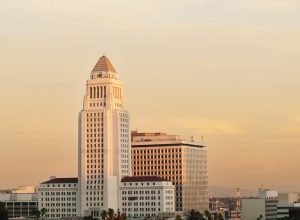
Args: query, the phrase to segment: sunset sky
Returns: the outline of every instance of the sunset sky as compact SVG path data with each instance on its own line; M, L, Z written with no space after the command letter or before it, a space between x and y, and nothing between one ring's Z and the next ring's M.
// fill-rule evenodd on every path
M82 106L85 84L93 67L102 54L108 56L124 82L126 103L131 116L131 127L140 131L158 131L190 137L200 141L202 135L209 150L209 184L213 186L236 187L255 189L260 185L279 190L300 190L299 162L300 152L300 0L187 0L183 1L165 0L122 0L118 1L82 0L11 0L0 2L0 150L0 188L9 188L19 185L36 185L53 175L60 177L77 175L77 118Z

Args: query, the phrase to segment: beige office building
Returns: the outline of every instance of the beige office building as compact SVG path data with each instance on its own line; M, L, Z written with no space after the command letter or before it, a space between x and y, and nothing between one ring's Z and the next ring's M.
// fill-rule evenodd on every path
M137 176L159 176L165 179L172 181L176 188L176 202L176 211L187 211L191 209L195 209L202 211L208 209L208 179L207 156L207 147L192 140L187 141L183 138L176 135L168 135L164 133L141 133L133 131L131 135L132 139L132 175Z

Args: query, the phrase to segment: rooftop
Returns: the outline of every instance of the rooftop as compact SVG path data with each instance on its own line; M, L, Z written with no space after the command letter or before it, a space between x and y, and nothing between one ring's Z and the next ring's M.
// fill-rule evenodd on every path
M169 181L167 180L157 176L127 176L122 178L121 182L156 182Z
M98 61L94 67L92 71L96 71L111 72L115 72L116 74L116 70L115 69L108 58L109 57L107 57L103 55L104 56L100 57Z
M78 183L78 178L54 178L52 179L51 179L47 181L40 183L42 184L46 184L61 183Z

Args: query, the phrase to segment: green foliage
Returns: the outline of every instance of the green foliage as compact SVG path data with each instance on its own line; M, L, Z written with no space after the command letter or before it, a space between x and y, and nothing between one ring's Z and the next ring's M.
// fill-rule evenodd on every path
M176 219L174 220L182 220L181 216L180 215L176 215Z
M46 217L47 209L46 208L42 208L40 211L40 215L44 218Z
M86 216L82 219L85 220L94 220L94 219L90 214L90 216Z
M194 209L190 210L190 211L187 216L187 220L205 220L204 216L198 211Z
M113 220L115 213L114 209L109 208L107 212L108 214L108 220Z
M224 220L224 219L221 213L219 213L218 216L218 220Z
M105 210L104 209L101 213L101 219L104 220L107 218L107 211Z
M5 207L4 203L1 203L0 201L0 220L8 220L8 213Z
M38 209L34 209L33 208L32 213L35 217L37 220L41 217L41 213Z
M113 209L109 208L106 212L106 210L103 210L101 213L101 219L104 220L126 220L127 218L126 213L121 213L119 209L118 209L116 213L115 212ZM93 220L91 219L83 219L86 220Z

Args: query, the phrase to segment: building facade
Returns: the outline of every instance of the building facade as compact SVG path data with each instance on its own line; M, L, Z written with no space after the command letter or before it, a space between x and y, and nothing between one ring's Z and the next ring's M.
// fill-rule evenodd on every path
M119 188L122 177L131 175L130 144L130 138L129 115L124 106L124 98L123 85L114 67L106 56L102 56L95 65L86 84L86 90L83 103L83 109L79 114L79 145L78 143L79 156L78 171L80 194L80 215L83 216L91 215L95 217L100 217L101 211L110 208L117 210L120 206L120 192Z
M168 181L156 176L139 176L129 177L129 176L122 179L120 189L122 198L121 211L127 213L127 216L132 217L150 217L157 216L161 213L169 213L175 211L175 187L170 180Z
M34 187L21 187L11 190L6 190L1 193L0 194L0 202L3 202L8 212L8 218L26 218L32 216L33 216L33 210L38 208L38 194L35 192Z
M47 211L45 217L50 218L57 218L72 217L79 216L79 208L78 201L79 197L78 184L78 178L57 178L53 177L53 178L47 181L40 183L38 190L38 207L40 211L44 207Z
M192 140L190 141L186 141L182 138L176 135L169 135L162 133L139 133L134 131L131 135L132 139L132 172L133 176L158 176L173 182L176 188L175 192L176 202L175 200L176 211L188 211L191 209L196 209L200 211L207 210L209 205L208 192L208 179L207 156L207 147Z
M258 197L256 198L252 198L242 199L242 220L250 220L254 219L267 220L276 220L277 218L278 193L277 191L274 191L266 189L260 188L258 192Z
M265 203L265 199L263 198L250 198L248 199L242 199L241 202L242 211L242 215L241 219L244 220L255 220L257 219L262 220L266 220L266 214Z

